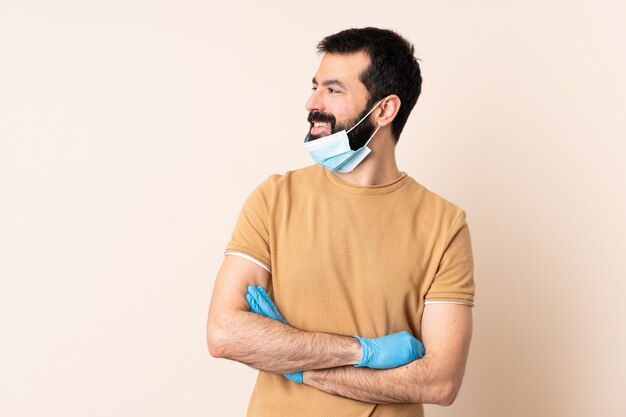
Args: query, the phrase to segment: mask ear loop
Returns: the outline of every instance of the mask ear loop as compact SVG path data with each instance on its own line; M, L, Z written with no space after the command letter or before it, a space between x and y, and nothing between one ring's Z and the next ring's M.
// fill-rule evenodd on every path
M383 100L382 98L380 101L376 103L376 105L371 108L369 112L352 127L345 133L348 133L354 129L357 126L371 114L374 110Z
M364 145L365 148L367 145L377 133L381 126L379 124L378 126ZM368 114L372 112L383 100L381 99L372 109Z
M366 142L364 145L365 148L367 145L372 139L378 131L379 130L381 126L379 124L378 126L370 137Z

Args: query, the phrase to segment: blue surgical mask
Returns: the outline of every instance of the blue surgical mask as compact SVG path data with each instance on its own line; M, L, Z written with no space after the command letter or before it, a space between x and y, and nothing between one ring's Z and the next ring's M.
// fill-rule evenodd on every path
M314 161L332 171L337 171L343 173L351 172L355 168L364 160L372 150L366 146L379 129L379 125L362 147L356 150L351 150L349 142L348 133L365 120L382 101L381 100L360 120L351 128L347 132L343 130L319 139L311 140L309 134L305 139L305 145L309 153Z

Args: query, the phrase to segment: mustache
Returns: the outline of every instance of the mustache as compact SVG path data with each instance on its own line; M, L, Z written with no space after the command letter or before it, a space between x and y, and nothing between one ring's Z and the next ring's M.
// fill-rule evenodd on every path
M308 116L307 120L309 123L318 122L327 122L331 124L331 127L334 132L334 130L336 122L336 117L331 114L320 112L310 112Z

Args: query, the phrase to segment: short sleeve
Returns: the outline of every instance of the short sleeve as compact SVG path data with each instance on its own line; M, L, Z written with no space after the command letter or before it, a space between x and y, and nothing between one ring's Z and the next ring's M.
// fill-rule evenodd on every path
M445 248L432 284L425 298L425 304L442 302L467 304L473 306L475 291L475 286L473 272L474 266L472 249L469 229L466 219L465 212L461 212L455 221L448 236Z
M250 260L259 262L265 266L268 271L271 271L271 263L269 227L269 220L271 192L269 180L256 187L247 198L239 215L233 232L231 238L226 247L225 254L234 254L253 258Z

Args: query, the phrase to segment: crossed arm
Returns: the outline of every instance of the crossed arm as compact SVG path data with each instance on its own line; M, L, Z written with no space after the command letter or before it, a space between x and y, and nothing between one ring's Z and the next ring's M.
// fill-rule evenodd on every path
M250 312L245 297L248 285L261 285L267 288L270 280L269 273L249 260L236 256L226 256L217 277L212 297L207 328L208 346L212 356L235 360L265 371L280 373L303 371L303 383L333 394L373 403L429 403L447 405L453 403L460 386L468 353L472 329L471 308L463 305L444 304L426 305L422 321L422 339L427 354L421 359L397 368L381 370L352 367L361 360L360 342L351 337L315 332L302 331L279 322Z

